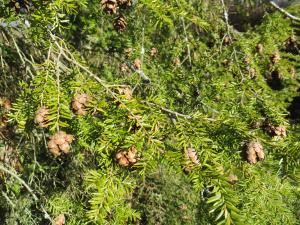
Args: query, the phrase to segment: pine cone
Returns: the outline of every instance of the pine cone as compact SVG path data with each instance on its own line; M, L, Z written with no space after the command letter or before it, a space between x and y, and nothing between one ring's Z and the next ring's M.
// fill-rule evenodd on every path
M230 45L232 42L231 38L228 36L227 35L224 39L224 42L223 42L225 46Z
M29 7L30 5L29 0L10 0L10 3L8 5L9 7L14 8L14 9L18 15L21 12L27 12L29 11Z
M35 116L35 123L37 123L40 128L44 128L48 126L48 122L47 117L49 114L49 109L48 109L44 106L41 107L36 111Z
M72 102L72 107L74 111L77 115L81 115L83 116L87 114L86 108L91 98L89 95L85 94L76 94L73 99Z
M292 36L288 38L285 42L285 47L288 52L295 51L296 53L298 49L297 40L295 36Z
M256 161L263 160L265 157L263 149L263 146L259 143L261 142L253 140L246 144L245 149L245 155L247 160L250 164L254 164L258 162Z
M57 225L64 225L66 221L65 220L65 215L63 214L61 214L54 219L54 224Z
M61 155L62 152L66 154L68 154L70 151L70 145L73 141L74 139L73 135L68 134L63 131L60 131L55 134L51 136L49 141L48 142L48 146L49 150L53 155L57 156Z
M130 70L126 63L122 63L120 66L120 70L122 73L126 73L130 71Z
M130 56L132 54L133 50L133 48L126 48L125 50L124 48L124 53L128 56Z
M244 59L244 63L247 65L249 65L251 63L251 59L250 56L246 56Z
M140 70L142 65L141 60L139 59L135 59L133 64L135 69L138 70Z
M128 151L123 150L119 152L115 155L115 158L119 165L125 167L131 166L135 164L139 159L137 155L137 149L135 147L131 147Z
M268 123L267 121L266 124L264 126L265 131L271 135L271 136L275 136L281 138L285 138L286 136L286 127L282 125L276 126L273 125Z
M181 62L179 58L177 57L173 59L172 62L174 66L179 67L181 64Z
M110 14L115 14L117 11L118 5L117 0L103 0L101 1L102 7L102 9Z
M150 55L153 57L155 57L157 55L158 51L157 49L153 47L150 51Z
M186 154L188 159L193 163L197 165L201 163L200 162L198 158L196 150L193 148L189 147L188 149L187 147Z
M12 106L11 102L8 98L4 97L0 97L0 106L4 108L6 110L10 110Z
M228 182L233 185L238 182L238 177L236 175L232 174L230 174L228 178Z
M116 0L118 1L118 5L128 7L132 6L132 0Z
M273 64L277 64L280 60L280 56L279 52L276 52L272 54L270 58L270 59Z
M125 87L123 88L119 88L118 90L121 95L125 95L124 96L127 100L131 100L132 98L132 94L133 94L131 89L129 87Z
M122 16L122 15L118 17L114 22L114 26L116 30L120 31L124 31L127 25L127 23L124 16Z

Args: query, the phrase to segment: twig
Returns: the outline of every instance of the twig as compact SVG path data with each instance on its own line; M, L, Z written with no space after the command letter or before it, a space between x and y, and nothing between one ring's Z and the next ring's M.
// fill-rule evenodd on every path
M182 117L188 119L192 119L192 116L179 113L175 111L173 111L157 104L151 102L145 101L143 101L141 102L150 106L152 106L158 108L163 111L174 115L178 117Z
M60 54L68 61L71 63L72 63L87 73L88 73L89 76L93 78L104 87L109 94L116 100L120 102L133 117L134 115L134 114L119 98L116 94L116 93L111 90L110 88L111 86L107 84L104 80L100 79L99 77L77 61L67 47L63 48L57 41L56 38L59 38L51 34L50 34L52 38L55 42L55 44L58 48L60 50Z
M229 37L231 41L232 38L231 37L230 31L229 18L228 13L226 9L226 4L225 6L224 0L221 0L222 5L224 14L224 17L226 25L228 37Z
M140 69L138 70L135 69L133 65L132 67L132 64L128 62L126 63L129 68L133 71L140 75L140 76L145 83L151 83L151 81L149 77L143 72L144 71Z
M192 65L191 53L188 39L185 23L185 21L183 17L181 17L181 19L184 31L185 39L185 41L187 45L187 51L189 62L190 68Z
M272 1L268 2L275 8L285 15L286 16L291 19L296 21L300 22L300 18L293 15L288 12L276 4L276 3Z
M11 199L9 198L5 192L1 191L1 193L8 203L14 208L15 206Z
M0 170L4 171L4 172L9 174L18 180L28 191L33 197L35 201L38 201L38 199L36 195L35 195L33 191L26 183L23 179L22 179L16 174L10 170L6 169L4 166L0 165Z
M35 201L37 202L39 200L37 196L35 195L33 191L27 184L24 180L20 178L17 174L10 170L6 168L1 164L0 165L0 170L5 171L3 172L7 173L19 181L28 191L32 196ZM44 208L43 206L40 206L42 211L44 212L45 218L51 221L52 223L53 221L51 217Z

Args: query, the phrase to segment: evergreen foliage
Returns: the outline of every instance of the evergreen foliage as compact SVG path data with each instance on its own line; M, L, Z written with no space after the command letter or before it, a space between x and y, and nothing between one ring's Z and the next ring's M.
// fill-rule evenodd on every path
M261 23L251 27L245 20L242 24L243 32L237 31L234 21L228 21L226 16L229 9L242 14L241 1L194 0L142 0L138 1L122 0L67 0L37 1L5 0L0 2L0 80L1 96L0 143L0 224L65 224L106 224L300 224L299 204L300 186L299 98L300 24L285 17L280 13L272 11L267 2L246 1L249 7L260 7L265 14ZM295 4L286 9L300 17L300 4Z

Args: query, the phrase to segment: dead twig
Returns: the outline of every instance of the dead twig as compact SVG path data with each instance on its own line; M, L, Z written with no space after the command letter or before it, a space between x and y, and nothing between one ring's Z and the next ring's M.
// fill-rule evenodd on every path
M270 4L276 9L282 13L289 18L296 21L300 22L300 18L293 15L288 12L276 4L275 2L271 1L270 0Z

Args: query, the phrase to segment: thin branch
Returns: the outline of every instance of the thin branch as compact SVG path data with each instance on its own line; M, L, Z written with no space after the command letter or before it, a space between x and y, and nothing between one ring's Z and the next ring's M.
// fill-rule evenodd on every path
M275 2L271 1L270 0L270 4L279 11L289 18L296 21L300 22L300 18L293 15L288 12L276 4Z
M28 191L32 196L35 201L37 202L39 200L37 196L34 193L32 189L28 186L26 182L15 173L11 170L10 170L3 166L3 164L0 164L0 170L1 170L6 173L10 175L20 182ZM52 223L53 221L51 217L44 208L45 207L41 206L41 210L43 211L45 218L51 221Z
M143 101L141 102L150 106L152 106L158 108L163 111L168 113L171 114L175 115L177 117L182 117L186 119L192 119L192 116L179 113L175 111L173 111L157 104L150 102L147 101Z
M140 70L136 70L132 64L128 62L126 63L129 68L133 71L140 75L140 76L145 83L151 83L151 81L149 77L142 71L144 70L138 69Z
M190 68L192 65L191 53L190 49L188 37L186 29L185 21L183 17L181 17L182 25L184 30L185 40L185 41L187 45L187 51L189 62Z
M33 191L26 183L23 179L22 179L16 174L10 170L6 169L4 166L0 165L0 170L5 171L3 172L7 173L17 179L28 191L33 197L35 201L38 201L38 199L36 195L35 195Z
M226 25L228 37L229 37L231 41L232 38L231 37L230 31L229 18L225 3L224 4L224 0L221 0L221 2L224 14L224 17Z

